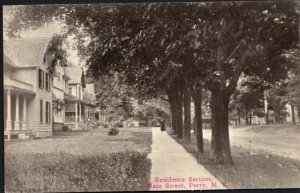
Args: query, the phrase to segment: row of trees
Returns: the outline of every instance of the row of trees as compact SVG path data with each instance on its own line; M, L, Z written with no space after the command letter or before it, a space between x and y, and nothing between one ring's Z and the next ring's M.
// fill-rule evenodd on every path
M300 97L299 65L293 72L289 72L288 76L283 80L278 82L272 87L269 85L263 85L257 86L257 82L252 82L246 79L248 77L241 77L237 88L232 97L229 105L230 113L230 120L234 121L236 125L237 124L241 124L242 117L247 125L252 123L251 117L254 116L265 118L265 123L284 123L288 115L292 118L292 123L296 125L296 110L298 113L298 117L300 114ZM291 105L291 113L289 114L287 110L287 105ZM272 117L270 117L270 110L272 113ZM292 52L289 54L297 54ZM291 60L290 62L297 62Z
M292 50L297 50L298 36L298 17L295 12L293 2L217 2L213 3L170 3L148 4L101 4L73 5L23 6L13 10L15 16L8 26L8 34L12 36L17 35L19 30L29 28L33 26L40 27L55 19L66 24L67 34L76 34L78 48L86 58L86 62L89 68L89 74L96 78L105 73L119 77L119 81L131 87L134 91L136 98L147 99L167 95L169 100L172 118L172 128L179 138L190 140L191 119L190 121L191 101L194 100L197 141L197 148L199 152L203 152L201 99L203 89L209 90L211 94L212 137L210 158L217 163L233 163L230 150L229 133L229 105L231 98L234 94L241 75L245 77L247 81L263 89L271 87L287 77L290 70L296 67L296 63L290 61L286 55ZM88 41L88 46L83 43Z

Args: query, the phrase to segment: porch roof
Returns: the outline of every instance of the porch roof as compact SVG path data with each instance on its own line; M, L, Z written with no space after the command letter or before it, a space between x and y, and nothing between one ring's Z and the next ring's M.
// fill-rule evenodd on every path
M80 101L80 99L74 96L67 93L64 93L64 100L69 101Z
M11 78L9 80L4 83L4 89L11 89L21 92L31 93L35 93L35 91L33 89L33 85L22 81Z

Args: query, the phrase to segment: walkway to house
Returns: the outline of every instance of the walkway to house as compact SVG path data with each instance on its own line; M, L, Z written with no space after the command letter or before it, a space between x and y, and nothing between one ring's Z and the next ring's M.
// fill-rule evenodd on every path
M151 171L151 183L149 186L150 190L190 190L213 189L224 189L224 186L211 174L201 165L197 161L192 154L188 153L184 148L173 139L165 132L161 132L159 127L152 127L152 141L151 152L148 156L149 159L151 159L152 166Z

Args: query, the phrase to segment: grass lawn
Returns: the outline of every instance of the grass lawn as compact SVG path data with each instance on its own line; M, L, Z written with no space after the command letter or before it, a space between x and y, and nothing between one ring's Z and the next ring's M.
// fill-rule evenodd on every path
M175 135L171 135L176 141L182 145L185 149L196 157L199 163L203 165L206 169L222 182L225 182L229 189L235 189L237 188L242 189L265 188L298 188L300 183L300 161L261 152L254 154L250 153L250 151L241 147L231 147L232 157L233 155L234 165L218 165L214 164L209 160L210 142L206 140L204 143L205 147L204 146L205 153L199 155L196 150L196 141L195 136L191 135L192 139L191 143L186 143L182 140L178 139Z
M33 192L90 191L96 191L147 190L145 185L150 182L150 174L151 162L146 156L151 150L152 137L151 128L120 128L120 134L116 136L107 136L107 129L98 129L87 132L79 132L77 131L56 133L54 136L44 139L21 141L13 141L5 143L5 189L9 192Z

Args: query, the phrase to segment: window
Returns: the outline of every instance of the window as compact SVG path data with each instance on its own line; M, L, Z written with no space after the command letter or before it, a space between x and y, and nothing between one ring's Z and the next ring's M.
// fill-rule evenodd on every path
M51 111L50 102L46 102L46 124L50 124L51 122Z
M69 94L72 94L72 87L69 87Z
M44 88L44 73L40 68L39 70L39 76L38 74L39 78L39 88Z
M40 123L43 123L43 100L40 100Z

